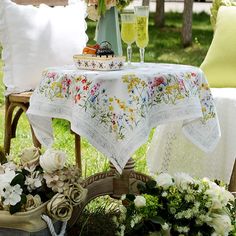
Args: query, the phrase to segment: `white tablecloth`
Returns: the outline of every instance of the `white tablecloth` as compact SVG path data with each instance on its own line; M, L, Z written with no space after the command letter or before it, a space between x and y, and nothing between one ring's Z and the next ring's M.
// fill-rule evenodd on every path
M143 65L135 64L133 68L128 68L118 71L108 71L104 72L94 71L78 70L73 67L55 68L48 68L43 72L42 81L31 97L30 104L27 114L37 137L42 144L48 146L52 145L53 141L51 122L51 117L63 118L69 120L73 131L85 137L99 150L107 156L120 173L130 157L137 148L146 141L152 128L162 124L171 124L171 122L180 121L183 132L191 141L204 151L213 151L220 137L220 131L211 94L203 74L201 70L195 67L182 65L160 64L149 64Z
M162 126L158 128L154 134L147 156L149 169L152 173L163 172L175 173L180 171L188 173L196 177L207 177L224 181L225 183L229 183L236 155L236 88L214 88L211 89L216 106L222 134L219 142L215 150L211 153L206 153L202 151L186 139L181 130L181 124L174 124L170 126Z

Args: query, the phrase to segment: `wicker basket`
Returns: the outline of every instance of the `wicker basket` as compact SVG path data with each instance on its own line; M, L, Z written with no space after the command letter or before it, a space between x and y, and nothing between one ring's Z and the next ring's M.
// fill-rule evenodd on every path
M45 203L38 207L30 211L24 212L19 212L12 215L7 211L0 211L0 236L51 236L51 234L48 228L46 222L41 219L41 215L45 213L46 213L46 206L48 202L45 202ZM54 227L56 232L60 232L61 227L62 223L58 221L54 223Z

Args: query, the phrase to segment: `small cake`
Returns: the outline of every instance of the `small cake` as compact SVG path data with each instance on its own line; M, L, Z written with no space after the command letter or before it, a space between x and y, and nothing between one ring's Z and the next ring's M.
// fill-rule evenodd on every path
M101 47L100 46L99 44L94 44L96 45L87 45L83 50L83 54L97 55L96 54L97 50Z
M99 56L99 57L106 56L106 57L111 56L113 57L114 55L114 51L112 50L112 46L109 42L105 41L104 41L99 45L100 44L91 45L87 45L83 50L83 54L87 54Z

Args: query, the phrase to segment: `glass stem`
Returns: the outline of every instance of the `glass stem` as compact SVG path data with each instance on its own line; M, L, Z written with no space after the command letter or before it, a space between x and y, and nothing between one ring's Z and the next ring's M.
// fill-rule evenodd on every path
M139 49L140 53L140 57L141 63L144 63L144 57L145 49L143 48L141 48Z
M132 53L132 49L131 45L128 45L127 50L127 56L128 64L131 64Z

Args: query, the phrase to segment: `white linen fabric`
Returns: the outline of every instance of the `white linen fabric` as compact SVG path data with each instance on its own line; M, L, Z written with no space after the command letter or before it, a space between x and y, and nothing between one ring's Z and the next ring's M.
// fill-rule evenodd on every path
M181 122L168 126L164 125L157 128L155 132L147 154L147 160L149 169L151 173L167 172L172 174L176 172L185 172L197 177L207 177L224 181L225 183L229 183L236 155L236 147L235 143L236 137L236 88L213 88L211 89L216 107L221 129L221 138L215 149L212 153L204 153L196 146L191 143L181 132Z
M220 137L220 132L217 117L209 88L202 72L199 68L181 65L155 64L150 63L144 65L134 64L134 68L128 68L118 71L101 71L77 70L73 67L57 68L50 68L44 71L42 81L31 97L30 104L27 114L37 137L43 145L50 146L53 142L53 136L50 118L55 117L69 120L73 131L87 138L95 147L106 155L120 173L130 157L137 148L146 141L152 128L158 125L182 120L181 126L184 133L191 141L205 151L210 151L214 149Z
M59 6L52 8L42 3L39 7L29 5L19 5L9 0L0 0L0 41L3 48L2 57L4 61L4 68L3 66L4 75L3 80L7 88L7 93L20 92L35 89L40 82L42 70L46 67L51 66L59 66L72 63L74 54L81 53L83 48L86 44L87 40L87 36L85 32L87 26L85 21L86 13L86 4L82 1L78 0L65 7Z

